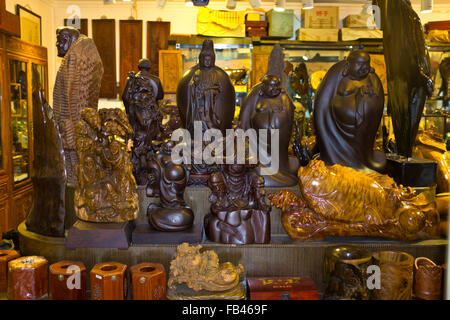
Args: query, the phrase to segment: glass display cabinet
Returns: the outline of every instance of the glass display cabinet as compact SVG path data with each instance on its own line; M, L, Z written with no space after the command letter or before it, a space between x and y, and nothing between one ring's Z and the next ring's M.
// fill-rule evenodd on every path
M31 207L33 198L32 178L33 167L32 82L32 68L37 68L42 86L48 96L47 87L47 49L16 38L0 32L0 72L2 78L0 82L1 89L0 156L0 232L17 227L27 216Z

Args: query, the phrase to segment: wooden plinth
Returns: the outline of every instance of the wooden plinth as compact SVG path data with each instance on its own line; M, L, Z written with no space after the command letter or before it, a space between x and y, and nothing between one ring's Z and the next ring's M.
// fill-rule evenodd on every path
M35 300L43 298L48 292L48 262L44 257L34 256L26 256L10 261L8 264L9 271L8 276L8 299L13 300Z
M167 232L159 231L155 229L147 223L143 223L136 226L136 227L132 234L132 243L137 244L180 244L184 242L193 243L200 243L202 240L202 224L195 224L189 229L183 231L173 232Z
M95 223L78 220L68 231L66 242L66 249L72 250L78 248L109 248L128 249L131 237L131 233L133 229L133 222L113 223Z
M91 300L125 300L127 293L127 280L126 276L127 266L117 262L107 262L96 264L90 273Z
M49 272L50 273L49 280L49 293L52 300L86 300L86 268L82 262L64 260L50 265Z
M316 285L312 279L308 277L253 277L247 279L247 283L250 295L250 300L318 300L318 290Z
M131 275L132 289L132 296L133 300L166 300L166 273L164 268L162 264L156 263L141 263L130 268Z
M20 255L17 251L13 250L0 250L0 293L3 293L7 291L8 283L8 262L15 259L20 257Z

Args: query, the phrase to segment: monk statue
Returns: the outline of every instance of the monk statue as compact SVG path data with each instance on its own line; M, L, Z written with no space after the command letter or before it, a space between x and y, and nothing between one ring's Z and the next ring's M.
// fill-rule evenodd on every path
M191 208L187 206L184 200L184 192L187 184L188 176L186 170L182 164L176 164L172 162L171 155L175 142L169 139L164 141L161 148L153 157L149 162L148 166L149 170L149 178L146 192L149 197L160 197L160 204L151 203L147 210L147 214L150 224L156 229L162 231L183 231L193 226L194 214Z
M239 119L239 127L244 130L255 129L258 135L260 129L268 130L267 137L267 143L258 140L258 156L264 155L265 159L258 168L258 173L264 177L265 187L272 187L293 186L297 184L296 174L299 164L297 157L289 157L289 142L291 138L294 117L295 107L291 98L281 86L280 80L277 76L271 75L266 75L261 79L261 83L253 87L245 99ZM276 159L270 154L273 147L278 153L278 171L275 173L268 173L266 169L268 165L273 166ZM279 134L279 141L274 142L274 147L272 144L270 131L274 129L278 130Z
M80 34L78 30L72 27L60 27L56 30L57 40L56 45L58 52L58 57L63 58L56 77L53 94L53 104L55 120L59 126L63 144L68 183L73 185L77 184L76 172L75 168L78 162L75 145L75 126L81 119L81 111L86 107L97 109L102 76L103 76L103 66L100 56L93 40L84 35Z
M320 85L317 91L314 110L314 126L317 136L317 142L320 152L320 158L328 165L338 164L358 169L366 168L383 173L386 167L386 159L383 152L373 150L374 143L384 109L384 94L381 81L370 66L370 55L361 50L356 50L351 52L346 59L337 63L330 68Z
M215 54L212 40L204 40L199 59L199 63L184 74L178 84L177 91L177 104L183 127L189 131L193 139L195 122L197 122L203 134L207 129L220 129L225 136L225 130L231 128L235 109L235 90L227 73L223 70L215 65ZM211 171L212 167L207 165L203 162L199 164L193 161L191 170L191 174L206 174Z
M152 153L156 151L153 141L159 139L160 134L161 114L159 110L159 103L163 98L164 92L159 78L149 73L150 63L149 59L141 59L138 66L140 71L138 73L132 72L129 73L122 97L127 115L134 132L132 153L133 173L136 179L137 185L146 185L148 181L147 174L148 176L147 163Z
M204 225L205 233L211 241L230 244L270 243L270 206L266 205L265 200L264 179L255 173L250 171L250 166L243 164L224 164L220 170L211 174L208 181L208 185L211 190L211 194L209 200L211 203L211 212L204 217Z

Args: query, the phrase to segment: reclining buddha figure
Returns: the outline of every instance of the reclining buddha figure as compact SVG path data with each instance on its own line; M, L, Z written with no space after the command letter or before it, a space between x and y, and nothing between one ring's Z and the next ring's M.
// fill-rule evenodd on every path
M272 204L283 210L281 218L283 225L290 237L296 240L315 240L322 239L326 236L368 236L410 241L422 239L437 238L439 234L439 215L434 201L427 198L425 193L416 194L411 188L398 187L391 177L377 173L367 173L339 165L327 166L320 160L313 160L305 167L300 167L298 174L302 198L289 191L284 190L276 194L268 194Z

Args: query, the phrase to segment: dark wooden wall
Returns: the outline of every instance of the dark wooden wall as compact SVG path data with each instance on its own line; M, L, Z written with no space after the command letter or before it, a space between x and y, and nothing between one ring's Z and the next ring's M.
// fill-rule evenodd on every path
M170 34L170 22L156 21L148 21L147 24L147 56L151 63L151 67L150 72L155 75L159 75L159 50L168 50L168 41Z
M85 35L88 36L88 19L80 19L80 28L78 29L80 32L80 33ZM68 22L72 22L74 20L70 19L64 19L64 26L67 26L68 24Z
M142 56L142 40L143 24L142 20L120 20L120 82L119 96L121 96L123 92L128 72L133 71L137 71L138 63Z
M92 21L92 37L96 45L103 63L104 72L100 92L100 98L116 98L117 94L116 69L116 62L115 19L96 19Z

